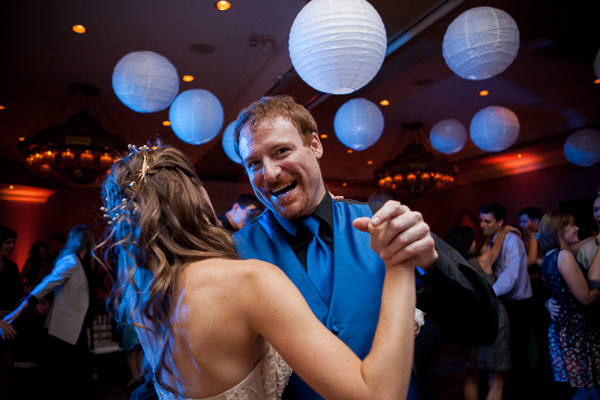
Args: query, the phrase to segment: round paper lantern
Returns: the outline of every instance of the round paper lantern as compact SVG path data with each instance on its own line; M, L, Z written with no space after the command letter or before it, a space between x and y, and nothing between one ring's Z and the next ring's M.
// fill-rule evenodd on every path
M120 101L132 110L142 113L149 113L164 110L172 103L179 90L179 78L175 68L168 59L156 53L149 51L141 51L128 54L117 63L112 76L112 83L114 91Z
M208 142L217 136L224 122L224 112L221 104L217 97L209 91L202 89L192 89L183 92L176 97L171 106L169 113L169 119L173 130L180 139L187 143L197 145Z
M235 151L234 147L234 143L233 136L236 121L232 121L226 128L223 135L222 140L222 146L225 152L229 159L238 164L242 164L242 161Z
M600 79L600 51L599 51L596 56L593 66L594 66L594 71L597 77Z
M478 7L469 10L458 16L448 27L443 40L443 55L449 68L462 78L473 80L480 80L492 77L504 71L515 60L519 47L519 31L515 21L504 11L490 7Z
M336 113L334 120L334 130L339 140L346 146L356 150L364 150L374 144L380 137L384 128L384 118L380 109L372 102L363 98L357 98L348 101L340 107Z
M296 17L290 31L289 40L289 50L292 64L305 83L322 92L333 94L346 94L351 93L363 87L377 74L383 62L387 46L387 39L384 25L377 11L366 0L313 0L306 4Z
M438 151L444 154L453 154L461 150L464 146L467 140L467 131L463 124L453 119L448 119L437 122L432 128L430 132L430 141L433 147Z
M564 145L564 153L567 159L573 164L581 166L588 167L600 161L600 131L595 129L587 128L578 131L570 135Z
M471 139L476 146L485 151L496 152L504 150L511 146L517 140L520 129L520 125L516 114L507 108L498 106L491 106L481 110L472 118L470 129L470 135Z

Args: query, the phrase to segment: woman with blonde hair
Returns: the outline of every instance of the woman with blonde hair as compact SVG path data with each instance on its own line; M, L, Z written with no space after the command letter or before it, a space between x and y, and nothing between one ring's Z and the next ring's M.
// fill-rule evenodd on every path
M544 215L539 226L539 245L546 252L542 267L543 279L551 295L560 305L560 314L550 321L549 331L550 357L554 380L558 382L569 382L571 386L580 388L580 392L588 392L584 395L589 398L599 398L596 388L600 383L600 339L598 335L600 325L597 300L600 299L600 291L592 289L586 278L583 269L577 262L571 251L571 247L579 242L578 231L572 215L564 212L551 212Z
M316 318L297 288L278 267L258 260L238 260L231 235L219 227L210 201L190 161L179 150L160 146L153 149L130 147L130 154L114 164L103 186L104 209L109 225L101 245L105 251L105 262L116 269L118 276L114 298L117 318L124 323L131 323L135 328L155 377L155 386L160 399L279 399L292 369L325 398L361 399L398 399L406 397L412 363L415 296L414 267L407 265L387 266L380 316L371 352L362 361Z

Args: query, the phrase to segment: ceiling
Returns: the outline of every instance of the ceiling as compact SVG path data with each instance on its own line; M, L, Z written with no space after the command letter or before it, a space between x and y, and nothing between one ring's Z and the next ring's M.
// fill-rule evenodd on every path
M231 0L231 10L217 11L214 0L104 0L62 0L58 2L5 0L0 6L0 106L0 159L24 162L17 150L18 137L28 137L53 124L61 123L76 110L60 110L70 83L83 82L98 86L103 107L98 119L103 126L129 143L142 144L155 134L186 152L204 179L235 181L245 179L242 168L228 159L221 146L221 135L205 145L194 146L183 143L161 122L168 119L168 110L150 114L135 113L121 103L112 90L111 77L116 63L129 52L147 50L162 54L176 66L180 77L188 73L196 78L191 83L180 81L180 91L195 88L208 89L220 99L225 111L224 129L246 105L264 95L288 94L311 110L327 139L323 139L325 154L321 164L326 182L352 182L356 185L376 185L372 173L404 145L402 122L422 121L426 131L441 119L454 118L468 127L474 114L485 106L498 105L511 109L519 118L521 129L518 141L504 153L484 153L468 141L464 149L448 158L459 165L458 185L567 163L561 151L567 134L584 126L600 127L600 85L594 84L593 61L600 47L600 27L594 2L539 0L446 0L370 0L383 19L390 44L406 42L388 56L377 76L361 90L345 96L323 95L304 83L292 68L287 47L288 33L296 14L306 4L306 0ZM456 76L446 65L442 55L442 41L447 25L463 11L480 6L490 6L509 12L519 27L521 44L517 58L505 72L485 81L469 81ZM357 96L374 101L389 100L390 105L382 108L386 128L380 140L369 149L349 154L333 133L333 118L339 106ZM75 34L70 27L80 23L87 28L86 34ZM478 94L484 89L491 93L484 98Z

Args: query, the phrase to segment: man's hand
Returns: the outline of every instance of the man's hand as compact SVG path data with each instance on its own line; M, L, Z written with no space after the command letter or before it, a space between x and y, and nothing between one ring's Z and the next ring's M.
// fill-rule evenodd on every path
M4 341L12 339L15 337L17 333L15 329L9 324L5 321L4 320L0 320L0 335L2 339Z
M545 305L549 312L552 319L554 319L558 317L560 313L561 306L559 305L557 301L552 298L551 298L546 301Z
M433 238L430 234L429 226L424 222L421 214L413 211L396 201L388 201L372 218L364 217L355 219L353 225L356 229L371 233L371 246L388 266L408 262L427 271L431 270L438 257Z

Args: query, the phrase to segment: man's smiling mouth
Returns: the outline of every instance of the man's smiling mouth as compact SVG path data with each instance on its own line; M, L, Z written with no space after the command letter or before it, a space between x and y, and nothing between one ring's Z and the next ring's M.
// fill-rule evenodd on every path
M275 190L271 190L270 192L273 196L278 197L280 197L286 194L294 189L297 185L297 181L294 181L289 184L281 187L279 187Z

